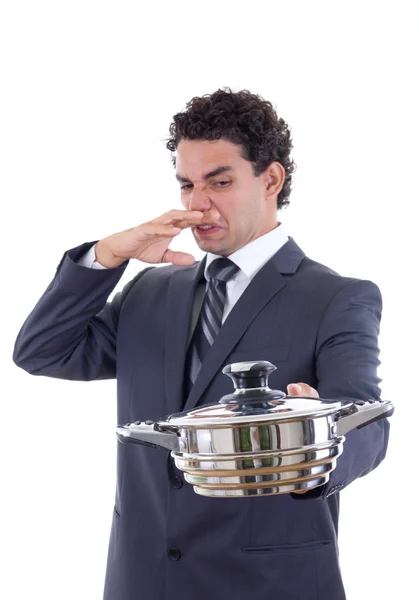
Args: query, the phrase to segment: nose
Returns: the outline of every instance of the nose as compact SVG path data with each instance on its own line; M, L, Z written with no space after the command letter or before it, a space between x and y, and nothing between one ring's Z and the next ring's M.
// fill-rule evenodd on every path
M187 201L187 209L190 211L200 211L205 212L210 210L211 204L210 200L206 192L200 190L195 186L188 196Z

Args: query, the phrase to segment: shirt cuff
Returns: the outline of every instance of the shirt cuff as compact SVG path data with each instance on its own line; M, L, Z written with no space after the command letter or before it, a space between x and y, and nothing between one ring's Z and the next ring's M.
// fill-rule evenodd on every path
M107 268L96 261L95 249L96 244L95 243L76 263L87 268L98 269L105 269Z

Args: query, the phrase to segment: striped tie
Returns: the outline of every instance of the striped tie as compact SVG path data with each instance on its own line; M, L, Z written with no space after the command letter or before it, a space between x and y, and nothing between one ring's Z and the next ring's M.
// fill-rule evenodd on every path
M198 322L188 350L186 366L187 371L186 392L187 397L196 379L206 354L218 333L221 327L225 301L226 297L226 288L227 281L235 275L239 269L232 261L226 258L220 258L213 261L208 268L209 282Z

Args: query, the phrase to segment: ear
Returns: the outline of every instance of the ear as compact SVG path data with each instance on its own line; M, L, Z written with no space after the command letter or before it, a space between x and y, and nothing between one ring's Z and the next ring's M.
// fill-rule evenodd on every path
M278 162L274 162L269 165L266 171L265 180L265 186L270 197L272 195L277 196L282 189L285 179L286 175L284 167Z

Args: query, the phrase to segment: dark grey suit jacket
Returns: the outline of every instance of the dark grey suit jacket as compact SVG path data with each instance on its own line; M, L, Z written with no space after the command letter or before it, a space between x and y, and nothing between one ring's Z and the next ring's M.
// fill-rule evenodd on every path
M96 242L89 242L65 252L54 278L22 327L15 342L14 362L31 374L80 381L117 378L118 424L162 417L197 405L213 402L232 390L231 380L220 372L228 362L268 359L278 367L270 378L270 387L286 391L287 383L303 381L317 389L321 398L380 398L377 368L380 363L377 340L383 303L378 287L370 281L344 277L307 257L291 237L257 274L231 312L209 352L188 399L183 398L183 377L190 321L195 291L204 271L205 259L190 267L164 266L144 269L107 303L108 297L120 279L128 263L116 269L92 270L75 263ZM384 419L348 433L342 453L328 483L303 495L291 494L251 498L208 498L196 495L169 459L167 450L117 443L117 485L104 593L105 600L213 600L217 598L248 600L343 600L345 596L339 567L337 539L340 490L376 467L385 458L390 424Z

